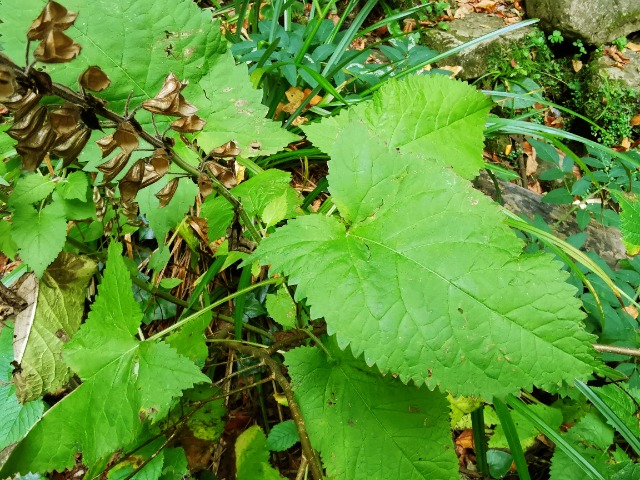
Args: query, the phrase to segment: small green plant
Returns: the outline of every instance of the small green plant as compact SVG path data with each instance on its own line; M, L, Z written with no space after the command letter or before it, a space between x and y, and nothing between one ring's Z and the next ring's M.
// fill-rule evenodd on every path
M611 43L616 46L619 51L623 51L626 48L628 41L626 37L618 37Z
M559 30L553 30L553 32L547 37L548 41L554 44L558 44L563 42L564 38Z
M587 51L582 41L578 39L577 41L572 42L572 45L578 49L578 53L574 54L574 58L579 58L582 56L587 54Z

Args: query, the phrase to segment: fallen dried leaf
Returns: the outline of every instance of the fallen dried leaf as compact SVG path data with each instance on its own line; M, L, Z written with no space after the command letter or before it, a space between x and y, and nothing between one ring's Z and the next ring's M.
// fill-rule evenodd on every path
M575 73L579 72L582 69L583 65L582 61L581 61L577 59L572 59L572 67Z
M630 121L630 125L632 126L636 126L640 125L640 114L635 114Z

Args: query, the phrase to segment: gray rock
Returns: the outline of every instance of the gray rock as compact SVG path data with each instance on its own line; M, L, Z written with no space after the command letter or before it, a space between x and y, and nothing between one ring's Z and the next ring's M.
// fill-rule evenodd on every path
M621 67L615 65L615 62L609 57L604 55L597 60L595 73L606 78L611 81L621 82L624 86L632 89L640 95L640 54L634 52L627 49L622 54L629 59L629 63Z
M627 36L631 33L640 30L640 0L526 0L526 6L527 16L531 18L539 18L541 29L548 30L558 29L565 38L580 39L597 46L611 42L617 38Z
M424 42L427 47L443 52L506 26L500 18L486 14L472 13L462 18L450 23L450 27L447 31L432 29L426 31ZM461 66L463 69L457 77L466 80L480 77L487 72L487 58L497 48L506 48L514 42L525 37L534 30L531 26L522 28L466 49L460 53L447 58L441 62L438 62L437 66Z

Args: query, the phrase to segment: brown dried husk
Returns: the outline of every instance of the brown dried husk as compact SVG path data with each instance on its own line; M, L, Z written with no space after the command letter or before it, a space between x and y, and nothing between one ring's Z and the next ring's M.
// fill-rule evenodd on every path
M75 12L69 12L65 7L54 1L49 1L45 6L38 17L34 20L27 32L27 36L29 40L41 40L46 38L47 34L53 30L65 30L73 24L78 14Z
M160 91L154 98L147 100L142 103L143 108L153 113L161 115L187 117L194 115L197 110L195 106L185 100L185 99L179 92L188 84L180 82L174 74L170 73L166 78Z
M124 168L127 164L129 160L130 154L122 152L115 156L110 160L98 166L97 169L104 174L104 182L107 183L111 182Z
M34 51L34 58L39 61L46 63L64 63L69 62L77 57L81 51L81 46L73 41L70 37L58 30L53 30L48 32L46 36L40 43Z
M154 196L159 199L159 205L161 208L167 206L170 202L174 195L177 189L179 180L178 178L174 178Z
M133 200L141 187L145 172L145 162L143 158L135 163L119 183L121 202L129 202Z
M104 90L110 86L111 82L109 78L104 71L97 66L89 66L80 76L78 80L81 87L90 91L99 92Z

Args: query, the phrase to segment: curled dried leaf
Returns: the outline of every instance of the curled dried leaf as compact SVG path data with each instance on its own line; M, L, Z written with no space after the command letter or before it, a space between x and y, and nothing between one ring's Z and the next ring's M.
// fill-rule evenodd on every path
M173 197L177 189L179 180L178 178L174 178L164 187L155 195L158 199L160 203L160 207L164 207L168 205Z
M206 122L196 115L192 115L187 117L182 117L173 121L170 125L170 128L178 132L183 133L194 133L202 130Z
M211 178L207 174L201 173L198 178L198 183L199 193L205 198L212 193L213 189Z
M58 30L51 30L47 35L40 43L34 52L34 57L39 61L46 63L64 63L69 62L78 56L82 47L73 41L70 37Z
M81 87L91 91L98 92L102 91L110 86L111 82L108 76L97 66L89 66L80 76L78 81Z
M145 162L143 158L135 163L119 183L121 202L129 202L133 200L141 187L145 172Z
M10 100L13 96L16 90L17 85L16 84L15 77L12 70L8 67L0 64L0 101L5 101Z
M104 158L114 151L118 145L113 138L113 134L110 134L104 137L103 137L96 141L96 143L100 149L102 153L102 158Z
M63 159L63 168L75 161L86 145L91 135L91 131L89 129L82 127L66 137L58 137L51 153Z
M143 108L153 113L161 115L187 117L194 115L197 110L195 106L185 100L180 91L188 84L180 82L174 74L170 73L166 78L160 92L154 98L147 100L142 103Z
M54 30L64 31L73 24L78 14L75 12L69 12L65 7L54 1L49 1L45 6L40 14L34 21L27 31L27 36L29 40L42 40L46 37L48 33Z
M136 150L139 145L138 134L130 122L124 122L119 124L117 130L113 135L113 139L117 144L124 152L129 154Z
M98 166L97 169L104 174L104 182L107 183L113 180L124 168L128 162L130 155L126 153L122 152L115 156L110 160Z
M80 128L80 111L78 107L69 103L65 103L65 104L54 109L49 112L49 119L52 127L57 134L62 135L69 135L76 131Z

